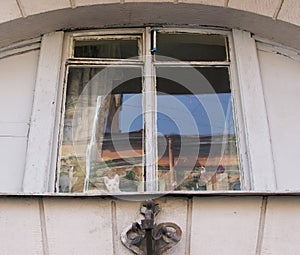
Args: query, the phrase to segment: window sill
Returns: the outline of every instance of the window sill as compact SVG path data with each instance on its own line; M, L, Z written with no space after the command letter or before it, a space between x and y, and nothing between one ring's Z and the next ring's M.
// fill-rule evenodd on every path
M173 196L174 197L185 197L189 198L196 197L215 197L219 196L226 197L256 196L300 196L300 191L199 191L187 191L189 192L181 191L175 191L171 192L146 192L142 193L128 192L122 192L117 194L107 193L0 193L0 197L34 197L69 198L113 198L134 201L139 201L148 199L152 198L167 197Z

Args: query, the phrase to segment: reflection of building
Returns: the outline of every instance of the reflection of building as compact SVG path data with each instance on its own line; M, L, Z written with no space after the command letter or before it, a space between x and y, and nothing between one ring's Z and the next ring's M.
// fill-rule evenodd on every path
M242 171L245 190L239 192L209 191L197 194L191 190L166 196L159 200L162 210L158 220L175 222L183 229L183 239L169 254L219 254L221 249L223 254L299 254L300 247L297 239L300 222L298 218L299 204L298 157L299 103L298 97L299 91L299 2L290 0L266 1L243 0L215 1L161 1L157 3L149 1L112 1L108 3L84 0L47 3L43 1L7 0L0 3L1 10L0 29L0 75L1 79L0 108L0 130L1 166L0 191L4 193L1 198L0 221L1 225L0 236L3 244L1 248L3 254L97 254L125 254L126 250L119 241L120 232L133 222L139 210L140 202L116 199L110 196L94 194L70 194L66 196L54 194L56 159L58 152L59 120L63 90L66 51L62 43L67 44L69 33L73 29L113 29L121 34L120 29L126 27L125 32L130 34L128 27L144 29L145 26L193 30L208 26L231 32L234 47L230 49L235 58L236 73L229 80L238 86L233 87L234 98L240 107L235 108L234 115L242 120L237 129L241 145L238 153L242 160ZM187 167L192 159L185 155L178 159L177 140L171 140L162 154L161 171L173 164L173 171ZM103 156L114 157L110 144L104 141ZM64 159L76 172L76 158ZM196 158L200 173L205 160L205 156ZM221 165L228 167L226 152ZM73 151L70 142L63 150ZM143 152L138 144L136 151L139 156ZM191 178L197 177L198 172L189 172ZM218 167L213 156L210 164ZM93 113L87 113L85 117L94 118ZM78 61L70 64L77 66L82 62ZM115 106L119 105L119 99L115 98ZM23 191L28 195L17 195ZM79 174L73 178L82 178ZM133 200L140 197L128 197ZM203 155L207 150L203 147ZM65 130L68 135L68 126Z

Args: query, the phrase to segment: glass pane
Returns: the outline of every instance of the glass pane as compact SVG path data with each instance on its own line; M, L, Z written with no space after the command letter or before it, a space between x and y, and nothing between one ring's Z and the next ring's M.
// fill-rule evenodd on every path
M164 57L169 57L176 60L187 61L223 61L227 60L225 37L221 35L209 35L197 34L177 33L173 34L163 33L157 33L157 60L168 60Z
M98 192L141 191L143 178L143 132L141 67L125 67L115 66L106 68L78 67L70 67L68 77L61 153L59 179L59 192Z
M91 58L97 58L120 59L124 59L137 57L139 52L138 47L138 39L129 39L123 38L125 39L103 38L87 40L75 40L74 57Z
M158 146L158 163L159 190L240 190L240 180L239 161L237 153L236 138L232 106L232 99L230 90L228 68L224 67L160 67L156 68L157 76L157 124Z

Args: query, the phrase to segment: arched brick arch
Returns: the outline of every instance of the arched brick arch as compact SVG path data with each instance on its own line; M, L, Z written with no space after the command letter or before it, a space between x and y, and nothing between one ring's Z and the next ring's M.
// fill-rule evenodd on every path
M300 1L296 0L147 0L42 0L7 0L0 2L0 47L21 40L34 37L44 33L59 30L106 27L126 27L150 25L169 25L216 26L243 29L286 45L299 49L300 33Z

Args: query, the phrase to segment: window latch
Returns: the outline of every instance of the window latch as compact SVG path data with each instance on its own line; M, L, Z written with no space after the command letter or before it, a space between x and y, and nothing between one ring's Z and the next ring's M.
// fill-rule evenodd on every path
M161 255L174 246L181 240L182 232L180 227L174 223L168 222L164 223L156 224L154 218L160 211L159 204L153 200L147 200L143 205L141 209L141 214L146 218L143 220L141 220L141 224L134 222L131 227L125 229L121 235L121 240L124 245L134 253L140 255Z
M151 48L151 52L152 54L156 53L157 49L157 39L156 41L157 37L157 29L152 29L151 32L151 40L152 38L151 43L152 43Z

